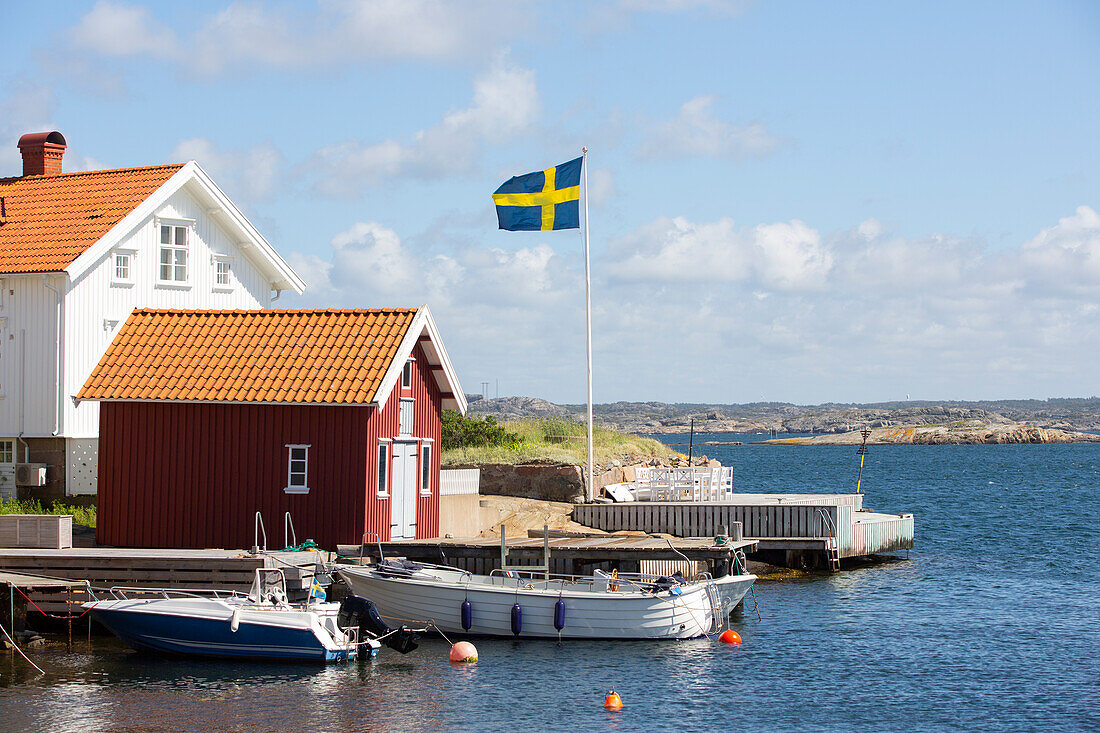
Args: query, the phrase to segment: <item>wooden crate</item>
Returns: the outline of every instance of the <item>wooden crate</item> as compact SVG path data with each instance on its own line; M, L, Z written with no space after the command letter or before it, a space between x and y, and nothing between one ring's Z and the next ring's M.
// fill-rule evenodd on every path
M0 515L0 547L9 548L25 548L64 549L72 547L72 515L17 515Z

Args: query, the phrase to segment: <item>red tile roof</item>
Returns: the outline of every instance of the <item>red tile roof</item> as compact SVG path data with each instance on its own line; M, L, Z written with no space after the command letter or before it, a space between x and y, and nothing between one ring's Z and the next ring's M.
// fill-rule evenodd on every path
M109 400L249 402L323 404L372 404L380 385L418 309L298 310L175 310L141 309L131 314L80 391L78 399Z
M182 164L0 179L0 273L56 272L64 269L184 166Z

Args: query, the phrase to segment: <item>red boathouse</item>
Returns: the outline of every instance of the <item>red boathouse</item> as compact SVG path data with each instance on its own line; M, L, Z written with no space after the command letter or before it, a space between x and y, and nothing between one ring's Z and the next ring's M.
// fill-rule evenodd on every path
M128 318L77 397L101 402L96 539L100 544L131 547L242 548L253 545L255 512L262 512L273 545L282 541L283 513L291 512L299 539L311 538L327 549L359 542L365 532L375 532L383 539L435 537L439 531L441 409L466 410L465 399L427 306L416 309L322 310L137 310Z

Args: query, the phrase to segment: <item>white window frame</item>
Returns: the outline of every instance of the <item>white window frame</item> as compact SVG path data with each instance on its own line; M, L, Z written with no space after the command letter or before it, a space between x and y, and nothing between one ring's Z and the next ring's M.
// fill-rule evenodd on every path
M403 437L411 437L415 428L415 399L401 396L399 407L399 435ZM405 420L406 408L406 404L408 412L408 430L406 430Z
M402 374L401 385L402 389L411 389L412 385L412 368L416 361L415 357L409 357L406 361L403 367Z
M111 273L111 284L116 286L131 287L135 284L135 266L137 250L128 248L116 248L111 251L110 263ZM126 265L128 273L127 277L122 277L118 275L119 262L119 258L126 258Z
M287 460L287 483L284 492L288 494L307 494L311 491L308 485L309 450L311 446L310 444L287 444L284 446L288 449ZM304 461L305 465L303 471L299 472L293 471L294 455L295 448L304 450ZM293 484L293 475L296 473L302 473L304 484L300 485Z
M194 232L194 220L188 219L156 218L155 238L157 255L155 265L155 281L158 287L166 288L189 289L192 284L192 272L193 258L191 254L191 245ZM172 252L171 262L166 265L172 269L173 278L169 279L162 278L162 258L165 250ZM180 266L175 261L177 251L182 251L184 255L184 279L180 280L175 278L176 268ZM170 243L162 243L162 231L164 227L171 227ZM178 229L184 229L185 244L181 245L177 243Z
M378 466L376 474L376 486L377 498L382 499L389 499L389 486L390 476L389 463L391 451L390 441L386 440L379 440L376 456L378 460Z
M431 471L431 465L433 448L431 442L422 442L420 446L420 496L431 496L432 492Z
M5 463L12 464L16 463L16 441L13 439L0 439L0 463ZM2 459L6 453L9 460L5 461ZM2 447L6 444L7 447Z
M229 291L233 289L234 285L234 277L233 258L228 255L214 254L211 258L212 274L212 289L216 291ZM227 283L218 283L219 267L224 264L227 268Z

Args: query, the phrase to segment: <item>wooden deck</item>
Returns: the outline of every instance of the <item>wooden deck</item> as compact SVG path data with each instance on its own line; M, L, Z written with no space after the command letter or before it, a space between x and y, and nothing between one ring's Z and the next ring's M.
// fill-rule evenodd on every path
M627 572L671 572L675 564L684 563L685 556L693 566L728 562L733 551L752 552L756 541L732 540L727 545L716 545L713 538L667 539L643 536L615 535L549 538L551 572L565 574L587 574L594 568L609 570L615 568ZM381 543L385 556L398 556L417 561L452 565L480 574L486 574L500 567L500 539L486 538L394 541ZM545 541L540 537L507 538L508 564L513 565L541 565ZM339 546L340 555L354 556L360 553L359 546ZM363 549L366 555L378 555L377 544L369 544Z
M250 554L246 551L211 549L196 550L178 549L142 549L97 547L60 549L22 549L0 548L0 570L50 578L89 582L94 590L104 590L114 586L169 587L185 590L215 589L248 591L257 568L315 564L322 559L318 552ZM65 612L67 592L43 589L29 595L47 612ZM88 601L84 588L78 587L73 590L73 602Z
M712 537L720 526L730 527L730 534L758 541L760 551L780 551L815 552L824 550L832 539L840 559L864 556L913 548L914 538L914 518L912 514L888 514L863 511L863 494L835 495L792 494L735 494L726 502L631 502L607 504L574 504L573 519L583 525L606 531L634 530L648 532L664 532L684 537ZM803 564L803 556L791 555L780 558L786 564ZM740 526L740 535L734 528Z

